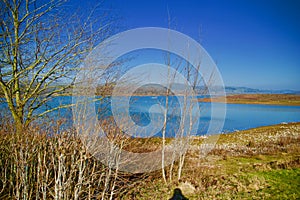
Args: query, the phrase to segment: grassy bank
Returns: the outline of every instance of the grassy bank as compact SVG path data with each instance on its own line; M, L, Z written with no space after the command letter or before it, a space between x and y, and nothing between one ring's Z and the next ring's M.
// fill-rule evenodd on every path
M230 95L226 96L226 102L232 104L257 104L278 105L300 106L300 95L282 94L238 94L234 95ZM199 99L199 101L208 102L220 102L224 103L224 98L205 98L203 99Z
M200 156L201 145L204 138L196 137L192 139L190 148L187 153L181 179L174 178L166 184L162 181L161 170L143 174L135 174L125 173L110 169L94 158L88 150L83 146L81 141L71 132L50 136L35 129L24 133L24 135L16 135L1 127L0 136L0 199L31 199L35 198L44 199L64 198L69 199L108 199L112 197L116 199L170 199L175 188L180 188L185 196L190 199L300 199L300 173L300 123L289 123L263 127L221 135L214 149L205 157ZM141 139L122 138L123 144L127 150L134 152L146 152L156 150L161 145L161 138ZM117 138L112 135L108 135L109 138ZM165 142L169 143L173 139L169 139Z
M202 139L197 138L192 142L192 146L188 152L182 178L180 181L174 181L167 186L159 179L152 178L142 184L133 190L137 199L167 199L171 197L173 189L178 187L182 189L183 194L190 199L300 199L300 194L299 190L300 184L300 123L290 123L263 127L221 135L214 150L205 158L199 157L199 147Z

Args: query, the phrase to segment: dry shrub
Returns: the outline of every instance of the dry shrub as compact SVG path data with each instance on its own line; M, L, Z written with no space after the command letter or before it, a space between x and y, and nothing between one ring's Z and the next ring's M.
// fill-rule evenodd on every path
M38 127L30 127L21 134L15 134L12 126L0 130L0 199L114 199L127 191L143 178L146 175L142 175L123 174L114 169L110 169L92 156L89 153L77 135L73 131L55 134L42 130Z

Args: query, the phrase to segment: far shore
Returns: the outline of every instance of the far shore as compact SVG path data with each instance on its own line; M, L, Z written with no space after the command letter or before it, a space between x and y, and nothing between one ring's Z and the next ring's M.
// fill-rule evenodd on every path
M253 104L272 105L279 105L296 106L300 106L300 95L288 94L233 94L235 95L230 95L226 96L226 103L231 104ZM223 97L215 97L211 98L206 98L198 99L199 102L212 102L225 103L225 98Z
M272 105L277 105L296 106L300 106L300 95L298 94L233 94L231 95L227 95L225 99L224 96L220 97L204 98L195 98L196 101L201 102L213 102L217 103L238 104L251 104ZM130 96L131 97L139 97L143 96L154 97L165 96L164 94L150 93L144 94L135 93L131 94L118 94L114 96L126 97ZM64 93L66 94L57 94L53 96L57 97L72 96L76 96L76 95L68 93L69 94ZM184 96L184 94L170 94L167 96ZM105 94L104 97L108 97L112 95L110 94ZM5 97L1 94L0 93L0 98L4 98ZM97 94L95 95L99 95L101 94Z

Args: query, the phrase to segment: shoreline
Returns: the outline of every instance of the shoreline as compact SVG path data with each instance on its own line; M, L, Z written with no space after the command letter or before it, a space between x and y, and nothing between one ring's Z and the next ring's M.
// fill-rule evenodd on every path
M251 128L243 130L238 130L230 132L214 134L210 135L200 135L188 136L193 140L200 140L205 139L209 137L214 137L225 138L233 136L242 135L249 135L255 133L261 133L259 134L264 135L266 134L271 132L269 131L273 131L279 129L283 127L287 128L296 126L300 126L300 121L296 122L282 122L278 124L268 125ZM141 141L152 140L156 142L161 140L163 138L161 137L151 137L149 138L138 137L134 138L130 138L133 140L137 140ZM167 143L171 142L174 138L175 137L166 137ZM222 144L222 140L220 141L216 142L218 143L221 142ZM255 134L250 137L257 135Z
M300 95L292 94L233 94L235 95L230 95L226 96L226 98L222 97L218 97L208 98L198 99L198 102L212 102L216 103L237 104L246 104L263 105L267 105L296 106L300 106Z
M197 96L195 96L195 101L207 103L212 102L216 103L237 104L243 104L264 105L268 105L291 106L300 106L300 94L230 94L230 95L218 97L206 98L197 98ZM119 94L114 96L121 97L129 97L127 96L134 97L163 97L166 95L160 94L139 94L135 93L130 95L128 94ZM52 96L55 97L69 97L76 96L78 95L66 94L59 94ZM171 97L178 96L184 96L184 94L170 94L169 96ZM108 94L103 96L104 98L109 97L112 95ZM1 94L0 94L0 98L6 98ZM102 95L96 94L93 96L100 96Z

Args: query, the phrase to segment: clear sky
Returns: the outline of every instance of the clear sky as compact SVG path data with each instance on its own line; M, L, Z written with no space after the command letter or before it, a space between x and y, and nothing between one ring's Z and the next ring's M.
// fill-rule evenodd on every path
M168 28L168 9L171 17L171 28L181 32L199 41L215 61L223 77L226 86L242 86L266 89L289 89L300 90L300 0L185 0L112 0L107 2L121 18L121 22L124 26L124 30L139 27L163 27Z

